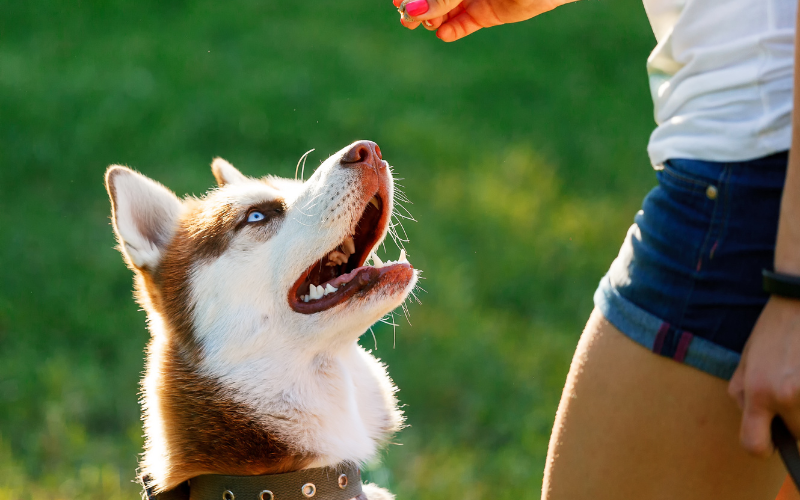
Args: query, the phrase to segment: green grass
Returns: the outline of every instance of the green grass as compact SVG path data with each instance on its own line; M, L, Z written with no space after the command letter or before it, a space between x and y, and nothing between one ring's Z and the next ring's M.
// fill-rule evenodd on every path
M540 487L549 432L574 345L592 306L591 294L613 257L644 193L655 183L644 149L653 123L643 63L654 41L640 1L582 1L525 23L486 30L454 44L444 44L427 32L401 29L389 0L271 2L263 0L139 2L97 1L8 2L0 16L0 494L0 499L137 499L138 489L131 481L142 442L136 391L146 342L145 317L131 299L131 276L114 247L102 174L108 163L129 164L180 193L203 193L213 182L208 165L214 156L223 156L249 175L293 175L298 157L313 147L309 168L356 138L374 139L402 178L417 223L406 223L411 261L424 272L422 305L411 304L411 326L399 316L395 348L392 327L376 327L377 355L389 363L410 423L365 474L405 498L537 498ZM369 333L362 343L375 347Z

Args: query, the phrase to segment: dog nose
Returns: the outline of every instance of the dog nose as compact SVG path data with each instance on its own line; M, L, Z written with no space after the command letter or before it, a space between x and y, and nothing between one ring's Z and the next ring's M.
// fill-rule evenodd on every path
M380 149L377 144L371 141L362 140L353 143L347 151L342 155L341 162L343 164L348 164L367 163L378 167L381 163L382 157Z

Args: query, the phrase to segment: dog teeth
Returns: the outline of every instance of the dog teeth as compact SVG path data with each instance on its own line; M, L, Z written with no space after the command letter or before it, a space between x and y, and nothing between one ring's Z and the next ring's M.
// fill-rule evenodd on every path
M312 284L309 285L309 294L301 296L302 301L306 303L312 300L316 300L322 298L322 297L338 291L338 288L336 288L327 283L325 287L319 286Z
M380 203L377 198L378 197L373 196L370 200L369 203L373 205L375 208L380 209Z
M381 268L390 265L401 263L409 263L406 254L405 249L401 249L400 254L397 261L393 261L389 260L384 262L373 252L370 256L373 262L373 267L377 268Z
M328 255L328 259L336 265L340 265L346 263L350 257L341 252L334 250Z
M324 291L323 287L314 285L315 284L311 284L310 287L309 297L311 300L315 300L320 298L324 296Z
M354 254L356 250L353 238L349 236L343 241L342 246L343 250L349 255L347 256Z

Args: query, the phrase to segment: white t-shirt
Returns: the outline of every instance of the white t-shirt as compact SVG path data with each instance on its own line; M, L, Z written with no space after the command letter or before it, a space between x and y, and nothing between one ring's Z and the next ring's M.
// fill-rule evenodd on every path
M715 161L739 161L757 158L789 148L791 139L794 32L798 0L644 0L644 6L658 43L648 60L647 65L657 127L651 135L648 151L653 165L658 165L671 158L685 158Z

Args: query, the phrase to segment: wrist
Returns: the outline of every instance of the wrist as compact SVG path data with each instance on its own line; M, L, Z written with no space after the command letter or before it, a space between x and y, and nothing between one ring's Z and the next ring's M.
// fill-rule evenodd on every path
M800 300L775 295L771 295L768 304L769 311L773 316L780 319L781 323L785 324L800 325ZM786 329L780 328L772 328L770 335L784 331ZM800 332L796 332L796 336L800 337Z
M774 259L774 270L779 273L800 276L800 254L797 250L800 246L800 203L789 195L797 190L787 190L791 185L797 184L796 175L787 177L787 185L784 189L784 193L781 205Z
M777 272L764 269L762 272L762 286L764 291L772 295L788 299L800 300L800 276L787 273Z
M776 249L774 264L774 268L775 272L787 275L796 276L800 276L800 258L798 258L796 248L794 252L782 252L778 249Z

